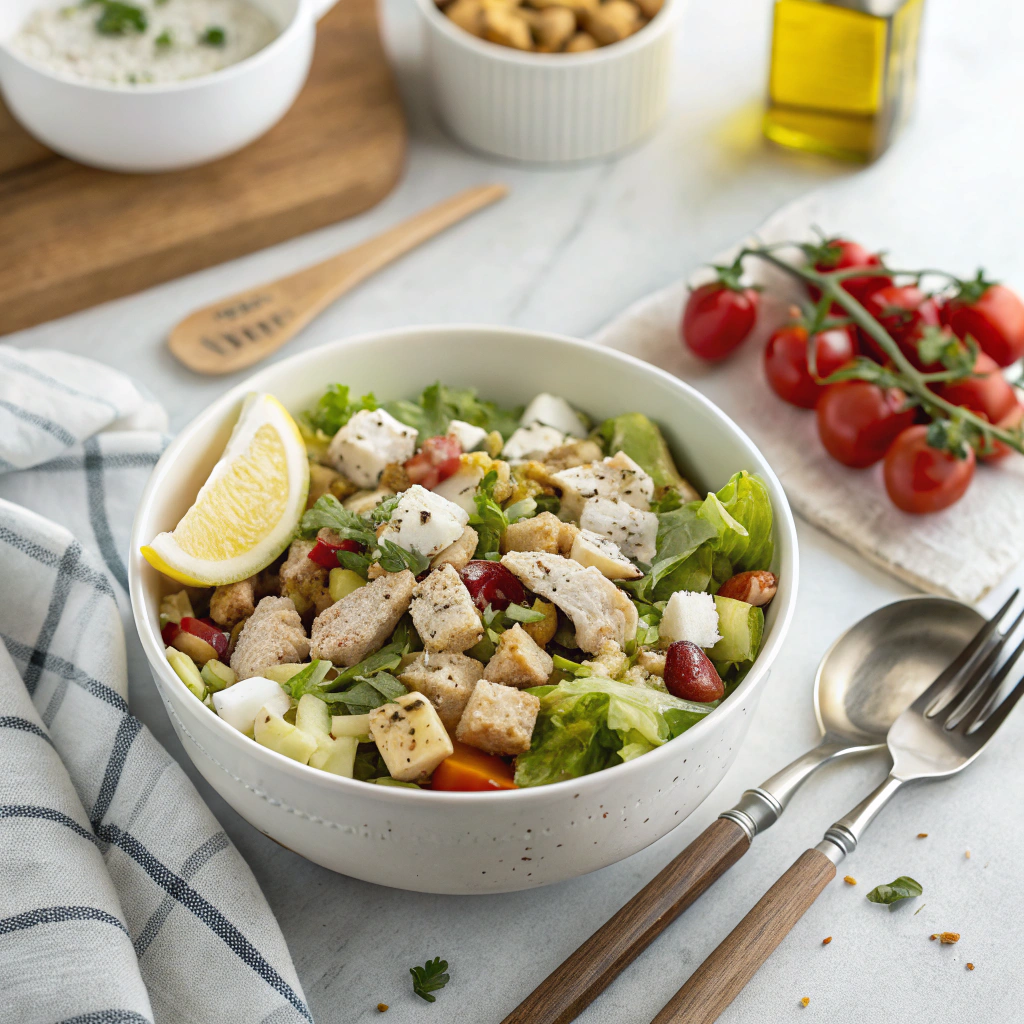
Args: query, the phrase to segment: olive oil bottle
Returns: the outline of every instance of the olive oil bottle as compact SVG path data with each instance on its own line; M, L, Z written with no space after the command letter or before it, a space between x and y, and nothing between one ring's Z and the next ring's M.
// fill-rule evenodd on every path
M789 147L860 161L871 161L887 148L912 106L916 84L919 35L924 0L779 0L775 3L768 102L763 131L769 139Z

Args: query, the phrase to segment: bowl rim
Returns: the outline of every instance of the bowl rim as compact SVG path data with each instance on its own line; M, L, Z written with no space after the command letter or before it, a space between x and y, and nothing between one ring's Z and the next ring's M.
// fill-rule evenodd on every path
M294 368L329 350L340 352L350 346L363 346L390 338L414 338L418 344L434 345L453 335L487 335L510 342L524 337L577 350L582 359L597 352L615 362L625 363L688 393L689 397L705 408L726 432L752 451L771 493L776 544L784 540L782 548L790 564L775 601L779 601L777 617L755 664L726 702L680 736L638 758L585 776L540 786L491 793L420 790L397 786L374 786L375 796L392 803L472 804L499 799L521 808L531 802L544 802L572 789L599 787L602 775L643 771L636 766L668 757L684 737L693 744L729 716L742 713L744 699L765 683L794 617L799 577L799 554L795 520L779 479L750 437L708 398L680 378L627 353L557 333L485 324L406 325L405 327L365 332L323 344L267 365L229 389L200 412L172 440L153 469L138 504L132 529L128 568L130 599L137 630L159 692L161 681L182 696L181 706L210 714L209 709L194 697L167 662L158 629L147 619L143 605L142 571L147 567L139 549L152 538L141 536L142 523L158 500L163 475L183 450L188 450L192 436L225 417L252 388L251 381L269 371ZM335 788L339 793L368 796L367 783L319 771L256 743L213 713L210 720L225 742L251 757L262 758L295 779Z
M27 57L10 45L7 39L0 39L0 52L24 69L64 86L74 87L85 92L123 96L145 96L184 93L201 89L212 84L240 76L266 62L299 32L305 24L311 24L315 31L317 21L310 0L296 0L295 10L289 21L266 46L238 62L202 75L166 82L138 83L126 86L78 78L52 69L41 63Z
M444 15L434 0L415 0L415 4L428 24L450 40L483 57L501 62L551 70L584 66L624 57L654 42L673 27L681 0L665 0L663 7L645 26L628 38L607 46L578 53L539 53L519 50L479 38L461 28Z

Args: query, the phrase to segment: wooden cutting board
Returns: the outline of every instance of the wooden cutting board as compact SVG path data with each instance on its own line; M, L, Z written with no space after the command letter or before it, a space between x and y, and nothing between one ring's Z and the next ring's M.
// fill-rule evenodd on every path
M384 198L400 178L405 149L405 123L397 94L378 34L374 0L344 0L320 21L315 58L308 83L293 108L271 132L241 152L204 167L158 175L123 175L86 168L51 153L28 136L0 103L0 335L154 285L270 245L364 211Z

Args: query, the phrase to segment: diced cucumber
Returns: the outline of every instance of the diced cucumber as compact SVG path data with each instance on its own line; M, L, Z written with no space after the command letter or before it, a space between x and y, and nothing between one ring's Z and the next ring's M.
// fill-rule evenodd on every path
M741 601L715 596L715 603L719 618L718 630L723 638L707 652L712 661L720 663L734 663L753 662L758 652L763 634L764 618L762 609Z
M369 725L369 713L360 715L336 715L332 717L330 732L335 738L346 737L368 737L370 732Z
M234 684L237 679L236 673L227 665L217 660L210 660L203 666L201 676L209 692L217 692Z
M358 744L358 740L354 737L343 737L336 739L327 736L320 738L317 749L309 758L309 765L320 770L345 777L352 778L354 773L354 765Z
M290 681L292 677L301 671L309 667L309 663L291 663L281 665L271 666L263 670L263 677L270 679L277 683L282 685Z
M175 594L167 595L161 599L159 613L161 628L169 622L180 624L182 617L194 617L194 612L187 591L183 590Z
M322 736L328 736L331 730L331 717L327 704L319 698L311 694L304 694L299 700L297 705L295 723L298 728L305 732L318 738Z
M187 655L173 647L167 647L165 653L166 657L172 668L181 680L198 699L202 700L206 697L207 691L206 685L195 662Z
M305 765L317 748L317 739L289 723L282 717L264 707L257 713L254 724L254 738L259 743Z
M329 578L329 590L332 600L336 602L347 596L356 590L367 584L367 580L352 570L341 568L330 569Z

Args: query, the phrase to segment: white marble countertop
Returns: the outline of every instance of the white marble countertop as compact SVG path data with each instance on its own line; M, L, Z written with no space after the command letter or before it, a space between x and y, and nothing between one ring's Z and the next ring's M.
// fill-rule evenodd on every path
M391 267L330 309L288 348L293 352L345 334L412 323L471 321L512 324L586 336L635 299L679 277L756 225L778 205L855 169L769 148L758 135L771 8L767 0L723 0L689 5L678 33L675 92L667 123L652 140L618 160L573 169L541 170L496 165L456 148L432 122L423 94L417 32L410 0L384 0L385 31L409 112L411 141L406 177L391 197L366 215L220 267L3 339L21 346L47 346L87 354L117 365L153 388L178 428L235 379L198 379L173 361L162 345L168 328L194 307L327 256L470 184L500 179L512 187L511 198ZM320 1024L377 1020L377 1002L391 1004L387 1022L497 1022L563 958L740 794L817 741L810 696L814 667L833 638L857 618L908 590L801 522L802 577L797 617L735 766L712 797L675 832L631 860L559 886L517 894L460 898L407 894L351 880L313 866L259 834L218 799L182 755L137 647L133 650L132 707L184 766L252 867L280 921L314 1015ZM748 1024L783 1021L796 1014L836 1022L1020 1020L1019 922L1024 914L1024 888L1011 841L1022 839L1020 747L1024 721L1011 721L993 750L959 779L899 796L844 867L861 882L854 890L836 881L720 1020ZM885 774L884 758L822 771L797 798L785 818L579 1019L587 1024L641 1024L650 1018L792 860ZM919 113L897 146L944 138L956 146L956 125L945 123L938 97L951 79L964 82L996 125L992 144L1018 147L1016 97L999 88L995 70L1016 59L1024 16L1011 0L991 0L968 11L954 0L927 0ZM889 912L862 899L867 889L906 872L926 884L921 913ZM407 968L437 954L450 960L452 983L430 1007L411 994ZM962 932L959 945L939 948L927 935L945 929Z

